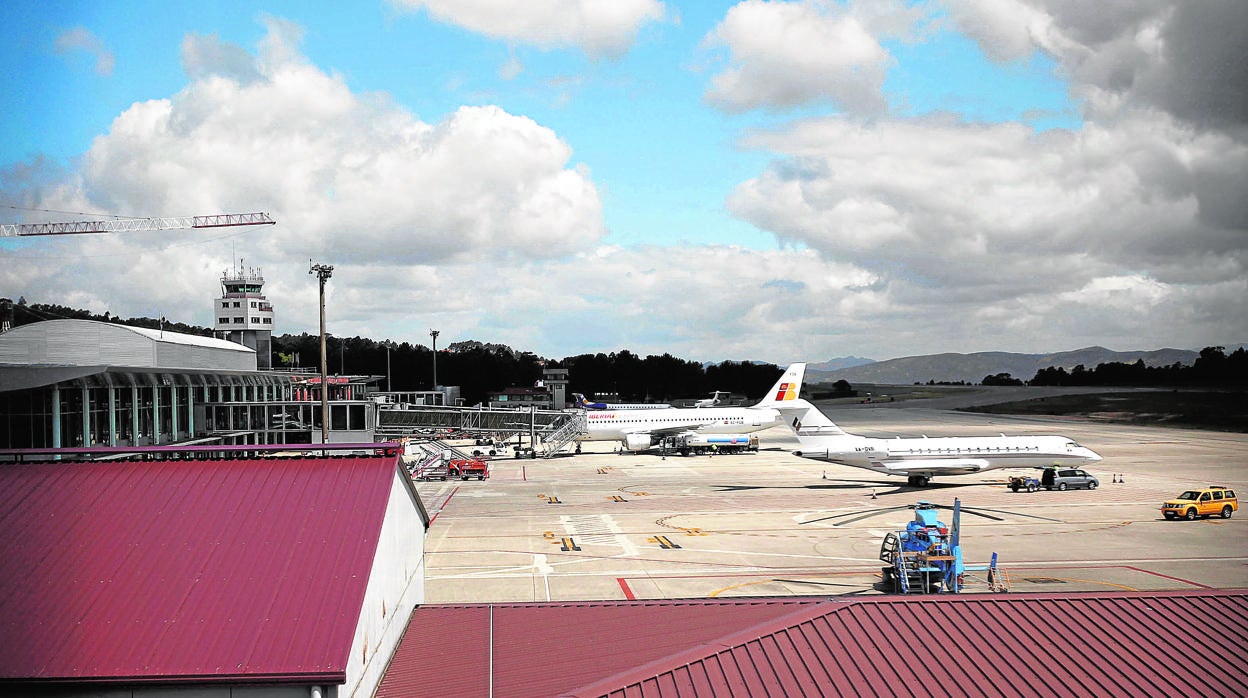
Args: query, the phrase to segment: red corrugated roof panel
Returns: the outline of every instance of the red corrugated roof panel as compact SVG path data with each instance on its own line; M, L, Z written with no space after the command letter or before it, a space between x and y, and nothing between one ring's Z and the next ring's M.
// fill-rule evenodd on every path
M663 658L698 643L711 641L745 625L753 625L791 613L795 605L818 606L818 598L801 601L758 599L726 603L714 601L656 601L640 602L427 606L417 608L379 689L376 698L397 698L414 695L487 696L490 686L490 632L492 614L494 695L504 696L553 696L563 690Z
M413 695L476 696L488 694L512 696L604 696L634 698L721 695L800 696L847 695L1161 695L1193 678L1195 669L1209 694L1248 696L1248 590L1205 590L1194 592L1124 592L1062 596L1031 594L830 599L778 599L494 605L491 642L490 606L429 606L418 608L377 694L378 698Z
M73 681L342 681L397 463L395 457L353 456L326 458L149 461L10 465L0 468L0 566L0 680Z

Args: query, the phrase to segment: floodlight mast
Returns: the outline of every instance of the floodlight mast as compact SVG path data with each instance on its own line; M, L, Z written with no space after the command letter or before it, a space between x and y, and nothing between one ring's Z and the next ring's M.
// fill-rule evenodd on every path
M50 236L59 235L115 233L120 232L140 232L162 230L231 227L275 224L275 220L266 212L209 215L203 216L142 218L44 223L0 224L0 237Z
M436 359L437 353L437 338L441 331L434 329L430 329L430 335L432 339L433 369L433 390L437 390L438 386L437 379L437 363Z
M318 277L319 285L320 348L321 405L322 411L322 444L328 443L329 419L327 371L325 313L325 289L326 281L332 276L333 266L329 265L315 264L309 259L310 265L309 274L314 274Z

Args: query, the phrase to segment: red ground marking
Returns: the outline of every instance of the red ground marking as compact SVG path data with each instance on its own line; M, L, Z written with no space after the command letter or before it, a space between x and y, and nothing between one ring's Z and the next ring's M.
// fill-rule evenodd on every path
M441 504L438 510L430 519L429 525L431 525L445 508L453 496L458 492L459 486L456 486L454 490L447 497Z
M617 578L617 582L618 582L627 600L636 600L635 596L628 585L627 581L623 578Z

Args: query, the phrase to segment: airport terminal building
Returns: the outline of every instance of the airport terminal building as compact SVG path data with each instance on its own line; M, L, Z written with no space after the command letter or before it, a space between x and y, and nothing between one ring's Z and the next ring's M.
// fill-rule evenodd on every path
M319 443L321 439L320 375L258 369L256 349L226 340L86 320L64 319L22 325L0 334L0 449L167 445L199 442L230 444ZM338 376L327 380L330 400L330 443L372 442L378 405L364 398L371 378Z

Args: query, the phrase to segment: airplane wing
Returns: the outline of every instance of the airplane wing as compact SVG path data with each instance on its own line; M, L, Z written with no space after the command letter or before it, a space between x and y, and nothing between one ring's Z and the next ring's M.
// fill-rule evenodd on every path
M874 462L873 466L885 468L887 472L900 475L955 475L976 473L991 468L990 463L984 459L963 458L959 459L912 459Z

